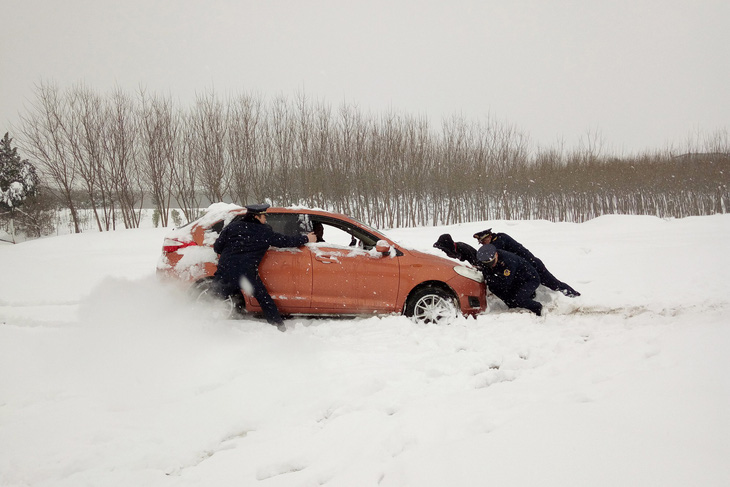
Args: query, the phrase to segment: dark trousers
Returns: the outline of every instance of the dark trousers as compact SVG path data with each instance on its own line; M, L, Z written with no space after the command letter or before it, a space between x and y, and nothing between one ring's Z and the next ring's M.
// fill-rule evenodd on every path
M241 288L241 280L246 279L253 290L253 296L258 302L268 323L277 325L283 324L283 320L273 299L270 295L259 275L257 266L240 269L241 274L232 274L228 273L224 276L217 274L214 278L216 281L217 293L224 299L230 297L234 299L234 303L242 299Z
M549 289L562 292L563 291L575 292L574 288L559 280L549 272L543 262L539 258L533 259L528 261L535 269L539 275L540 283Z
M259 275L257 266L256 268L249 268L245 269L242 278L248 280L253 289L253 296L258 302L261 307L266 320L271 324L278 325L283 324L284 322L273 299L270 295Z
M509 308L524 308L540 316L542 309L542 304L534 300L534 297L537 287L541 284L537 278L518 282L512 289L509 297L503 298L503 300Z

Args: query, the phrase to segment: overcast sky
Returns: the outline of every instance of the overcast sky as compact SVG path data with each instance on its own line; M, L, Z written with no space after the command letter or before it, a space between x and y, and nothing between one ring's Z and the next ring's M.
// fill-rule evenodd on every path
M427 116L437 130L443 119L459 113L478 122L490 118L515 125L542 147L575 146L590 133L598 133L613 152L632 152L685 144L690 133L710 134L730 128L730 1L726 0L372 0L368 1L328 0L62 0L0 0L3 23L0 33L0 130L8 131L34 97L34 86L41 81L54 82L63 89L81 81L103 95L118 86L133 95L140 86L175 97L187 106L197 93L214 91L220 95L255 93L267 98L281 94L292 97L299 91L337 107L344 101L358 105L365 112L378 114L386 111Z

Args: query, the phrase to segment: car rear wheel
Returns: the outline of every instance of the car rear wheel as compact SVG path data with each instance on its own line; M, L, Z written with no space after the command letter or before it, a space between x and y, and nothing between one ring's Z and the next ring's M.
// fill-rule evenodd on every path
M450 293L440 288L432 286L427 286L415 292L408 301L406 306L405 315L418 322L442 324L447 324L453 321L458 314L456 300Z
M229 319L245 312L245 307L242 294L238 300L230 296L221 300L220 296L215 292L213 280L209 278L196 282L192 287L190 291L196 303L208 305L215 304L214 310L215 318L222 319Z

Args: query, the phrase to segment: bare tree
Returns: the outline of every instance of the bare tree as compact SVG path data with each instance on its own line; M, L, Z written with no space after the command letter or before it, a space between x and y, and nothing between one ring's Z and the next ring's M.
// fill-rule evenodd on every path
M114 201L118 202L124 225L128 228L135 228L139 227L144 198L143 185L139 165L139 139L137 129L136 112L133 99L124 93L120 89L116 89L111 95L111 99L106 107L105 116L107 121L105 134L103 138L103 147L108 165L107 172L114 194Z
M176 110L169 98L155 97L149 98L143 90L139 93L141 100L140 123L141 153L140 166L147 188L152 196L154 205L160 216L160 222L163 227L168 225L170 204L172 196L173 174L178 164L176 146L180 143L181 121L179 110Z
M42 82L35 86L36 101L32 104L30 112L20 117L20 138L19 143L24 150L33 160L37 161L43 174L58 191L62 200L70 213L75 234L81 232L79 216L73 193L77 175L77 168L65 134L67 130L68 120L67 110L60 96L56 85Z
M113 212L113 203L110 183L113 182L111 175L107 173L108 166L104 160L107 153L103 150L106 120L104 105L101 97L83 85L77 85L69 90L67 94L67 103L69 110L69 122L66 126L65 134L80 177L84 184L94 217L99 231L110 229Z
M189 118L189 136L190 156L197 165L197 172L202 190L207 198L213 202L223 200L230 187L230 158L226 149L227 127L227 120L223 105L213 92L198 97Z
M200 200L198 195L199 173L200 166L195 159L194 140L194 129L191 125L189 116L184 119L184 127L181 131L179 142L175 149L177 153L177 163L171 175L173 186L173 190L174 196L187 221L191 221L197 218L200 206Z
M242 95L232 100L229 107L228 126L228 141L226 145L228 152L228 157L231 162L232 181L231 190L232 198L242 204L246 204L250 202L253 192L263 181L262 147L265 142L262 130L265 125L265 114L261 98L250 95Z
M288 205L292 203L293 190L292 185L294 184L292 171L294 163L295 123L291 107L287 99L282 95L274 98L270 113L269 138L271 149L268 155L269 169L271 176L266 181L265 187L271 188L265 197L278 196L279 204Z
M451 223L489 219L539 218L579 222L608 213L648 214L677 217L727 211L730 182L730 153L727 129L707 138L699 133L690 135L685 148L621 157L607 155L605 142L597 129L589 130L575 151L567 151L562 143L556 148L531 148L529 137L513 125L489 119L475 123L458 116L445 120L439 133L433 132L426 118L393 113L366 116L355 106L343 104L335 112L326 104L299 93L291 102L281 95L269 102L252 95L242 95L223 102L212 93L200 95L190 112L182 112L169 99L140 92L139 104L117 90L108 101L81 85L60 96L56 86L40 84L33 110L23 117L18 140L71 211L75 231L80 231L79 200L88 201L100 229L114 228L117 208L128 227L138 226L145 193L150 194L164 226L174 197L189 221L197 215L201 191L213 202L229 197L241 203L269 201L277 205L304 204L340 211L383 227Z

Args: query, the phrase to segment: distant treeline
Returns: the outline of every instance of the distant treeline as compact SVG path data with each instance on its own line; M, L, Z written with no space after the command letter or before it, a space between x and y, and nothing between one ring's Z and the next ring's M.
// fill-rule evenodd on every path
M62 90L52 84L39 84L35 100L13 133L23 153L37 168L71 216L75 232L82 230L80 208L90 211L99 230L139 226L142 208L152 206L165 226L173 208L180 208L186 221L195 218L204 201L231 201L241 204L268 201L276 206L303 205L346 213L378 227L434 225L493 219L539 219L580 222L605 214L644 214L670 218L728 212L730 169L730 140L726 129L701 140L689 140L683 148L620 156L605 154L601 135L588 133L577 150L533 148L527 136L509 124L494 121L474 122L454 116L435 129L426 118L392 113L370 115L347 103L336 108L298 93L294 98L277 97L268 101L257 95L245 94L223 99L212 93L201 94L192 107L181 107L169 97L139 92L131 95L119 90L103 95L81 85Z

